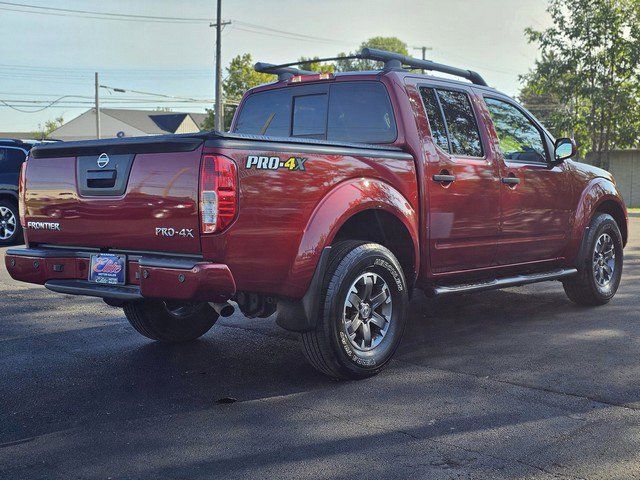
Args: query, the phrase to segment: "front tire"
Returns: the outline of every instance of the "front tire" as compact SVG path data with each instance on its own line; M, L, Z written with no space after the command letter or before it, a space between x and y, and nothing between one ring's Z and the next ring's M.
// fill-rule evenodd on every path
M375 375L389 363L399 344L405 329L408 300L407 284L402 268L392 252L379 244L354 241L346 241L333 245L321 294L320 310L315 330L302 333L302 341L306 358L316 369L334 379L361 379Z
M199 303L173 302L158 300L145 300L126 303L123 307L124 312L131 325L142 335L153 340L171 343L180 343L194 340L202 336L214 325L218 318L216 311L208 303Z
M19 217L17 205L9 201L2 200L0 203L0 246L6 246L24 242L23 241L23 232Z
M563 284L565 292L571 301L579 305L588 306L597 306L607 304L616 293L620 283L623 265L623 242L619 227L615 220L609 214L598 214L591 221L580 262L577 275L564 281Z

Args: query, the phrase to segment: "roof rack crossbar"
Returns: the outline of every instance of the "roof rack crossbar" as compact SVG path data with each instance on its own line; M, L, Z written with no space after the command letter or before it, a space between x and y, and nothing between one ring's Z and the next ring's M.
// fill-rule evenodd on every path
M416 68L450 74L470 80L474 84L484 86L488 85L481 75L474 71L462 69L438 63L428 60L422 60L392 52L369 48L363 48L360 54L360 58L384 62L384 71L399 69L404 65Z
M316 72L303 70L289 66L274 65L272 64L261 62L257 62L254 66L254 70L261 73L273 74L278 75L278 80L281 81L288 80L294 76L299 75L308 75L318 73Z
M474 71L459 68L434 62L430 60L422 60L392 52L370 48L364 48L359 54L346 56L316 59L310 59L279 65L259 62L254 65L254 69L258 72L278 75L278 81L288 80L294 76L299 75L311 75L319 72L303 70L293 67L296 65L312 63L318 63L326 61L356 59L364 59L384 62L384 71L401 69L405 66L432 71L436 71L467 79L474 84L484 86L488 86L486 82L480 74Z

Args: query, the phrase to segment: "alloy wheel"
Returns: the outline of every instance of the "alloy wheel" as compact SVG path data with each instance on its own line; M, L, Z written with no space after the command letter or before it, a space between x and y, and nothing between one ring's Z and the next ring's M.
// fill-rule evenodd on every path
M375 273L368 272L359 276L353 283L347 293L347 297L344 303L342 324L343 328L353 347L361 351L369 351L375 348L381 343L388 331L392 317L393 303L389 287L384 279Z
M16 217L12 211L8 208L0 205L0 240L8 240L13 237L16 231L17 221Z
M608 233L603 233L597 240L595 245L592 262L594 275L596 283L601 287L605 287L609 285L613 278L616 266L615 265L615 246L612 238Z

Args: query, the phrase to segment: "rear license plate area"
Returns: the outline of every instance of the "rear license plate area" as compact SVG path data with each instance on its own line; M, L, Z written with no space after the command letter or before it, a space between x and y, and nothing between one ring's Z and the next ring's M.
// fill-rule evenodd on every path
M88 281L95 283L110 285L125 285L126 281L126 255L100 253L91 255Z

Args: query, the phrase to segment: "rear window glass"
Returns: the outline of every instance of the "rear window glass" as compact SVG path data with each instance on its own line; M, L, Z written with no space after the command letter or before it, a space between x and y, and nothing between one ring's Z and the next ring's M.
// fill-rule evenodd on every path
M294 97L293 132L293 136L305 136L325 138L326 130L327 104L327 94L321 94L319 95L311 95Z
M290 124L291 98L289 92L282 90L272 90L249 96L245 102L241 114L238 118L236 131L249 134L275 136L289 136Z
M390 100L385 87L379 82L345 82L328 84L326 88L327 94L296 95L296 91L301 92L305 86L282 89L256 93L248 97L238 116L234 131L240 133L259 134L277 136L292 136L325 139L336 141L360 143L391 143L397 138L397 128ZM269 122L270 117L275 112L274 118ZM279 105L270 105L277 100Z
M449 144L445 125L440 106L434 90L430 88L421 87L420 91L425 107L432 134L433 139L437 146L446 152L450 152Z

